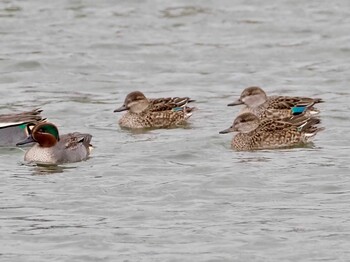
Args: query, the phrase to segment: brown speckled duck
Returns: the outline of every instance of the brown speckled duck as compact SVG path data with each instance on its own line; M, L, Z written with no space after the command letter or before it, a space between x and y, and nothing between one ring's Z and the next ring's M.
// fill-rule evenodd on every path
M254 87L249 87L243 90L241 94L239 99L232 103L227 105L230 106L240 105L244 104L246 107L241 110L241 113L247 112L251 112L257 116L261 119L266 118L288 118L294 115L303 114L307 116L313 116L318 114L320 112L314 106L314 104L323 102L323 100L319 98L300 97L282 96L267 96L262 88L253 86Z
M188 119L192 114L194 107L188 107L187 104L194 101L187 97L175 97L152 99L147 99L144 94L138 91L135 91L128 94L126 97L123 105L114 111L115 112L127 111L121 118L119 121L119 126L133 129L146 128L164 128L182 125L184 125Z
M234 137L231 144L233 148L239 151L245 151L263 149L269 149L289 147L305 144L309 142L311 138L315 136L317 132L323 129L316 126L321 121L317 118L311 117L307 117L304 115L300 115L287 120L283 119L264 119L260 120L257 116L251 113L243 113L235 119L232 126L227 129L220 132L220 134L223 134L231 132L239 132Z

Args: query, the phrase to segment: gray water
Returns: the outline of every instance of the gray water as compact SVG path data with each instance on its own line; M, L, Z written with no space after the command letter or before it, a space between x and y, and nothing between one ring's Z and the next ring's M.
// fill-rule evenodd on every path
M95 150L88 161L51 168L24 165L23 160L24 151L18 149L0 149L0 261L270 261L349 261L350 221L349 133L350 29L350 4L349 0L321 1L226 0L180 1L78 1L8 1L0 1L0 114L40 107L44 110L43 115L58 126L61 133L76 131L92 133ZM231 134L219 136L218 131L229 127L239 109L225 106L237 98L244 87L259 84L268 94L299 95L323 98L326 102L319 106L325 131L317 135L313 145L303 148L237 153L230 148ZM127 93L135 90L143 91L148 97L189 96L196 100L197 111L193 114L188 127L137 133L123 130L116 123L121 115L112 112L121 105Z

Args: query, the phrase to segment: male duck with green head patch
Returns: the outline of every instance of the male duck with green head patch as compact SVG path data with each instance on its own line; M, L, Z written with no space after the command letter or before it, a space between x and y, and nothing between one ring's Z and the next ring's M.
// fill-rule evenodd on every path
M46 122L37 124L33 129L30 135L24 140L16 144L19 145L35 142L36 144L25 153L24 161L42 164L58 164L78 162L87 159L90 154L92 147L90 143L92 136L89 134L84 134L76 132L63 135L59 135L59 132L57 128L54 124Z

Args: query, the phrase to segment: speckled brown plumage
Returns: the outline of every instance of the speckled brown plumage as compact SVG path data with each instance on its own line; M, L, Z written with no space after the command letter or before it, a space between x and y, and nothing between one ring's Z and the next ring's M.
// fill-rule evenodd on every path
M307 143L316 133L323 129L316 126L321 121L317 118L311 118L303 115L292 118L288 120L284 119L265 119L259 120L253 113L243 113L237 117L231 127L219 133L240 132L234 136L231 144L233 148L240 151L245 150L270 149L294 146Z
M304 115L309 116L317 115L320 111L314 107L315 104L323 102L323 100L319 98L300 97L282 96L267 96L263 89L259 87L247 87L241 94L240 98L236 101L227 105L231 106L244 104L245 106L240 113L250 112L256 115L261 119L268 118L287 118L293 116L292 107L305 107Z
M129 94L125 99L123 106L114 111L118 112L127 110L128 112L121 117L118 124L123 127L136 129L139 128L164 128L181 125L185 124L187 119L192 115L193 107L188 107L187 103L194 101L187 97L182 97L147 99L140 91L136 91Z

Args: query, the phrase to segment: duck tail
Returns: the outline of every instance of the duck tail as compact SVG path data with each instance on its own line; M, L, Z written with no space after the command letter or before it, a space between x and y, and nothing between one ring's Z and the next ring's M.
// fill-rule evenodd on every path
M321 120L318 118L312 117L308 119L307 119L298 127L298 131L303 132L304 134L305 139L308 140L313 137L319 132L325 129L324 127L318 127L317 125L321 123Z
M198 109L195 107L186 107L188 106L184 107L184 111L185 117L186 119L192 116L193 112L194 111Z
M314 101L314 103L321 103L325 102L323 99L319 98L315 98Z
M310 109L306 111L307 114L308 112L310 116L315 116L319 114L320 112L321 111L313 107L310 107L312 108L308 108Z
M192 99L191 99L188 97L178 97L173 99L173 103L177 104L176 105L176 107L183 107L187 106L187 104L196 101Z
M88 149L89 153L90 153L96 148L91 144L89 144Z
M82 143L88 150L92 145L91 146L92 135L88 134L86 134L75 132L76 133L72 133L77 137L77 143Z
M326 128L322 127L313 126L309 128L307 132L304 133L304 136L306 140L307 141L312 138L319 132L324 130Z

